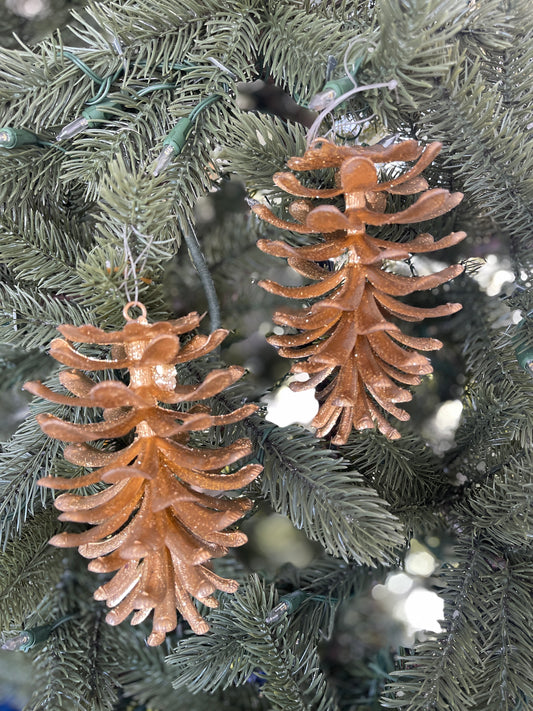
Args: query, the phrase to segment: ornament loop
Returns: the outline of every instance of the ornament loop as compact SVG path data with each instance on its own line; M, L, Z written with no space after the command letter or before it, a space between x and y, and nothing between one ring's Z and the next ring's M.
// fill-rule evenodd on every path
M146 320L147 316L147 311L145 306L140 302L135 300L129 302L124 306L123 311L123 315L126 321L139 321L142 319ZM138 307L141 311L141 316L134 318L129 315L130 308Z

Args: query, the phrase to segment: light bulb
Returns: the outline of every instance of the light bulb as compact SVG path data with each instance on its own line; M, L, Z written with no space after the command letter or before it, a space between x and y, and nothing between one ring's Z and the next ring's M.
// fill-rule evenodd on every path
M24 129L16 129L9 127L2 127L0 130L0 148L12 149L24 145L36 145L40 144L40 140L37 135Z
M187 141L189 135L194 125L192 121L187 117L181 117L178 121L175 127L169 133L163 142L163 148L159 156L153 172L154 176L157 176L168 167L175 155L180 154Z
M81 116L63 128L56 137L56 141L61 141L65 139L69 139L90 128L92 128L103 122L109 120L110 110L122 106L118 101L106 100L90 106L83 110Z
M18 635L6 641L2 644L1 649L9 651L26 651L27 645L31 644L32 638L31 634L27 631L23 631Z
M71 138L86 130L89 126L89 120L82 116L67 125L57 134L56 139L58 141L60 141Z
M166 144L160 154L153 172L153 176L158 176L161 172L165 170L172 161L176 152L171 144Z
M328 90L320 92L314 95L309 102L308 107L311 110L316 111L320 111L327 107L336 97L336 92L332 89L328 89Z
M328 81L324 86L321 92L314 95L311 99L307 107L312 110L320 111L324 109L333 101L347 92L356 85L350 76L346 76L339 79Z

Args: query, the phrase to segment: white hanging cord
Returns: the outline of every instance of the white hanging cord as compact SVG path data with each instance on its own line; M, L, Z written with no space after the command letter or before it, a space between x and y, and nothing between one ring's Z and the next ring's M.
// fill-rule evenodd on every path
M387 88L391 90L395 89L398 85L397 80L390 80L392 81L360 86L355 86L347 92L336 98L323 110L319 114L309 129L307 136L307 146L308 148L317 136L320 126L325 117L330 113L338 106L355 94L364 91L381 88Z
M125 262L124 269L124 279L121 288L123 286L128 302L134 301L138 301L138 290L136 266L129 244L126 225L123 228L123 242ZM128 281L130 274L129 268L131 265L131 272L133 275L135 287L135 292L134 297L132 300L128 285Z
M124 278L121 286L124 290L128 301L138 301L139 295L139 278L138 273L142 274L145 269L150 249L153 242L153 236L145 235L136 228L131 225L131 231L138 237L147 241L143 249L138 256L134 258L128 239L128 229L124 225L123 232L123 242L125 262L124 271ZM128 284L129 276L133 276L134 290L134 296L132 300Z

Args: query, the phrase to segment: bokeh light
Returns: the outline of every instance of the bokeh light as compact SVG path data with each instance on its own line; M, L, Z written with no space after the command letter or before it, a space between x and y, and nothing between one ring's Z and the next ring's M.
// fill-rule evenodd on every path
M49 8L45 0L6 0L6 5L11 11L20 16L30 19L36 17Z
M289 389L289 383L296 380L303 381L307 380L309 376L305 374L292 376L289 380L275 391L265 397L265 401L268 403L266 419L281 427L296 423L304 425L309 425L318 410L318 404L315 398L315 390L311 389L296 393Z

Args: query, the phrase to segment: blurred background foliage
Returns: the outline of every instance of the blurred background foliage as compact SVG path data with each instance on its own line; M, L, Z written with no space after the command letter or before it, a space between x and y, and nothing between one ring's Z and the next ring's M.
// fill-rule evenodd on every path
M66 27L71 9L80 9L85 4L84 0L0 0L0 46L14 49L21 46L17 38L25 44L34 44L51 34L57 29L61 29L66 44L75 38Z

